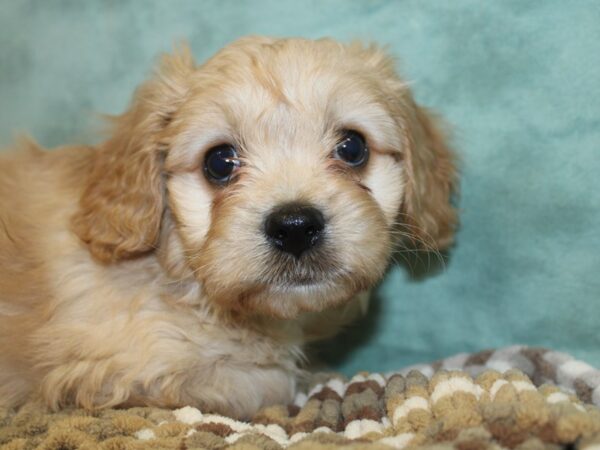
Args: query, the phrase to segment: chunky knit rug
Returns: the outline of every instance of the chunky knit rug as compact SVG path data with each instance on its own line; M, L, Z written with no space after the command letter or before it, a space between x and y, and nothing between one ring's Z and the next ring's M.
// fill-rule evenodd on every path
M403 448L472 450L514 448L522 450L553 448L600 450L600 371L565 354L537 348L515 346L494 351L458 355L429 365L417 366L386 374L360 373L348 380L339 375L321 374L314 375L306 392L299 394L292 405L279 405L265 408L249 423L236 421L226 417L203 413L196 408L188 407L173 411L155 408L139 408L97 411L71 410L50 414L31 404L17 411L0 412L0 449L39 449L54 450L89 449L218 449L222 448L251 449L332 449L341 447L373 449Z

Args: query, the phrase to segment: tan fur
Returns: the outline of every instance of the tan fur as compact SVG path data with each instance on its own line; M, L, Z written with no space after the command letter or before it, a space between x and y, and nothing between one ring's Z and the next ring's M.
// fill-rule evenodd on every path
M111 137L98 147L65 147L48 153L25 141L17 151L0 156L0 403L14 407L31 397L40 396L52 409L73 403L87 408L142 404L176 407L188 404L238 417L248 417L262 405L289 400L293 396L303 342L334 334L338 327L359 315L368 289L384 274L400 224L418 241L437 249L450 243L456 220L450 201L455 179L453 158L442 135L427 112L415 104L405 84L395 74L392 60L377 48L340 44L331 40L272 39L255 37L238 40L198 68L187 49L164 58L155 76L139 88L129 111L116 119ZM328 219L323 253L309 265L293 265L270 247L261 232L265 215L280 204L302 200L318 207ZM237 145L243 165L229 186L218 188L207 181L202 170L205 151L222 142ZM342 129L359 130L367 139L371 159L363 169L350 169L330 156ZM311 277L315 282L292 284L284 281L289 277Z

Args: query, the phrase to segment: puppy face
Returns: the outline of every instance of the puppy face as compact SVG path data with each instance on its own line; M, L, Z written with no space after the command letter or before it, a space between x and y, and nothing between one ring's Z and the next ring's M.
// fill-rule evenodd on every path
M140 88L132 109L121 118L112 142L103 152L114 154L113 161L123 161L122 175L129 172L134 187L121 195L121 205L137 201L137 217L145 215L135 230L124 229L122 205L120 219L115 219L121 239L97 239L99 202L75 218L75 228L97 256L107 261L133 256L158 245L174 245L176 262L201 283L204 294L221 307L239 312L289 318L305 311L316 311L335 306L375 283L385 271L399 225L429 246L440 247L449 243L455 215L449 203L454 174L451 155L427 114L414 103L404 83L395 75L392 62L381 51L356 45L345 46L330 40L273 40L265 38L246 38L229 46L197 69L187 53L166 60L158 77ZM166 208L176 226L161 232L173 234L161 240L160 217ZM89 187L82 199L82 211L97 194ZM126 163L135 160L145 173L137 172ZM103 219L104 231L116 227ZM84 221L95 216L95 226Z

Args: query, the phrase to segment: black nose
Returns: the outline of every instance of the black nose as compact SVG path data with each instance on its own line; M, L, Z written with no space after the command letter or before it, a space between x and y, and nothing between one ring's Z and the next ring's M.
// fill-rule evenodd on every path
M317 244L320 238L325 225L324 217L320 211L310 206L298 204L289 204L281 207L272 212L266 219L264 230L272 245L284 252L293 254L297 259L304 252Z

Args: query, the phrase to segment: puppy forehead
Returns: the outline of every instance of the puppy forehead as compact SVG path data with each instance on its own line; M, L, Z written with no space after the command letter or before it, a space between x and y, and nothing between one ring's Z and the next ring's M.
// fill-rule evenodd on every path
M297 39L289 39L277 40L266 43L248 39L242 39L219 52L201 67L206 73L243 84L251 79L254 85L260 87L274 98L281 101L294 99L298 101L307 96L303 84L318 80L321 87L326 88L329 81L333 81L332 75L338 71L343 73L358 72L363 66L354 54L346 51L344 46L330 41L312 41Z
M274 48L266 46L250 49L242 48L232 54L227 53L219 54L200 69L203 73L201 79L212 84L212 89L204 91L204 96L217 95L220 99L220 105L227 108L235 116L254 122L266 118L265 112L296 114L322 122L324 114L334 114L342 102L356 106L374 106L381 97L380 80L364 68L364 63L348 52L343 52L341 45L333 48L313 42L312 45L298 46L290 45ZM202 96L202 86L199 86L197 92Z
M194 141L194 148L205 148L215 143L235 141L250 145L272 144L284 148L322 143L330 146L333 133L344 128L355 128L368 135L375 147L387 150L399 150L403 141L398 125L389 110L388 100L381 74L365 65L365 61L346 47L332 41L285 40L263 44L254 42L235 44L224 49L199 68L182 115L190 125L183 134Z

